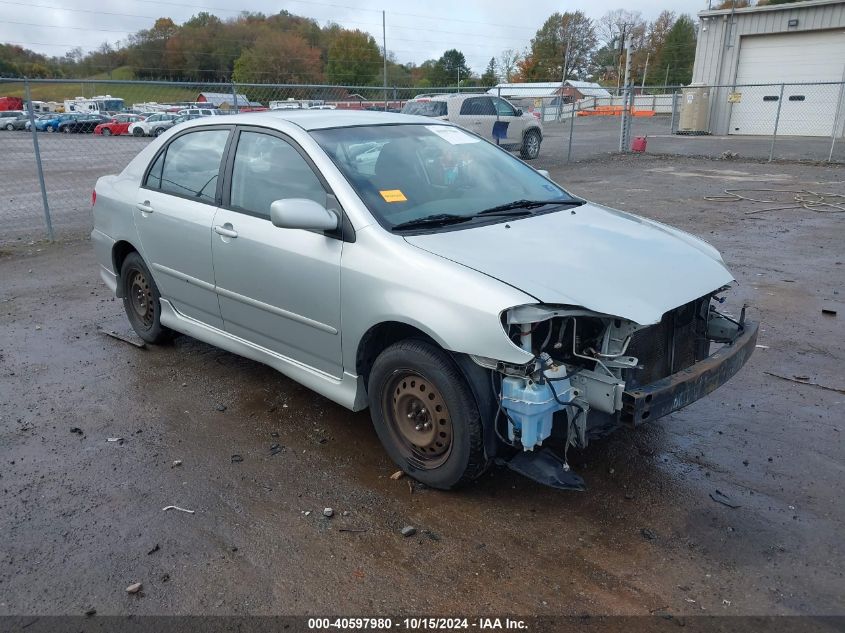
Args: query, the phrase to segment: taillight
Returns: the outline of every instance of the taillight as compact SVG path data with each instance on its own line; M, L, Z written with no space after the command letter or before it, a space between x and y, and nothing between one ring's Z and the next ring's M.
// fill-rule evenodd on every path
M96 190L92 190L92 207L96 204L96 200L97 196Z

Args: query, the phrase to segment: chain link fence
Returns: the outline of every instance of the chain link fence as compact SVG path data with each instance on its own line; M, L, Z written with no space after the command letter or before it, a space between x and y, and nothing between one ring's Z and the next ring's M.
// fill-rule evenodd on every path
M16 122L0 115L0 146L3 151L0 175L0 212L5 228L0 243L63 233L84 233L91 227L90 203L94 182L102 175L119 172L157 134L182 120L178 118L266 110L308 109L401 111L411 101L429 116L445 116L442 94L455 93L455 88L397 88L393 87L113 81L0 80L0 94L9 106L18 97L21 110L30 101L34 107ZM600 88L509 86L461 90L458 105L447 110L449 118L524 157L526 133L539 128L542 140L538 154L530 163L538 169L559 169L570 161L596 159L617 152L643 151L654 154L770 160L801 160L845 162L845 83L630 88L630 100ZM116 122L96 130L97 125L113 118Z

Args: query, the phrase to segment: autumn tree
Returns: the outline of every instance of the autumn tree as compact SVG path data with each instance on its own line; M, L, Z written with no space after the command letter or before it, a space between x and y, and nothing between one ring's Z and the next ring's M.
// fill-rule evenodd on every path
M297 83L317 83L323 81L319 49L310 47L302 36L293 33L266 29L257 38L254 45L244 50L234 65L233 79L238 82Z

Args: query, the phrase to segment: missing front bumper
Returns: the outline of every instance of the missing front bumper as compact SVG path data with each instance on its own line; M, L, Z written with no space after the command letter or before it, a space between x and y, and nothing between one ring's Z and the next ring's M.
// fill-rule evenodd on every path
M746 320L738 337L731 343L725 345L710 356L681 371L654 382L623 393L621 420L633 426L661 417L684 407L713 391L737 373L750 357L755 347L759 324Z

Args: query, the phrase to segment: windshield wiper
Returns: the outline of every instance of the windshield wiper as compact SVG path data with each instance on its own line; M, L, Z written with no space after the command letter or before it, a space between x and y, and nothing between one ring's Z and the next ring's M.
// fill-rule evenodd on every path
M487 215L526 215L527 210L549 205L574 206L579 206L585 203L583 200L576 199L562 200L529 200L523 199L496 206L477 212L474 216ZM515 213L506 213L508 212L517 212Z
M474 216L467 216L442 213L406 221L393 226L391 230L399 230L423 227L431 227L442 226L464 222L471 220Z

